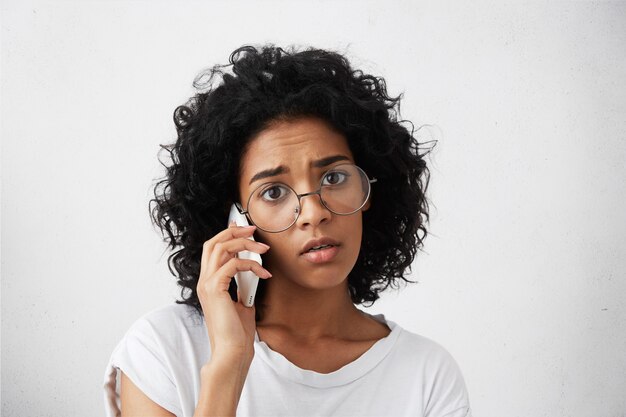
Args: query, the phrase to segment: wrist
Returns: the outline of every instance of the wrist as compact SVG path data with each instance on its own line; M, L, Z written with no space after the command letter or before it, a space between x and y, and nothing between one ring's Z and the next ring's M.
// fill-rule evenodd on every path
M210 360L206 364L202 366L200 373L201 385L201 392L196 409L196 415L201 416L212 415L235 415L239 400L241 396L252 358L249 354L230 350L226 351L212 352Z
M254 356L254 346L244 347L220 346L214 346L211 352L210 360L216 359L215 360L231 362L251 361Z
M228 350L217 350L211 353L210 359L202 368L202 374L218 372L231 372L234 370L248 370L254 356L254 350L250 351L244 350L234 350L230 349Z

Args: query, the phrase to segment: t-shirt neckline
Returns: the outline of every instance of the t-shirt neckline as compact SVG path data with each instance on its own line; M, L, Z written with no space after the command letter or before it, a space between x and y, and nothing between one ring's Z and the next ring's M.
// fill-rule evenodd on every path
M370 316L387 325L391 331L387 336L378 340L366 351L356 359L337 370L327 374L303 369L294 364L281 354L272 350L265 342L261 341L257 332L255 330L255 357L257 356L273 369L277 374L294 382L318 388L324 388L345 385L365 375L377 366L387 355L393 347L401 331L401 327L394 322L386 319L383 314Z

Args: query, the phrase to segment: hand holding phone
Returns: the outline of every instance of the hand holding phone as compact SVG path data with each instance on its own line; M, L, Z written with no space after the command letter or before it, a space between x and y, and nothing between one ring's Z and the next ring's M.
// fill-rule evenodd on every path
M259 277L251 271L240 271L235 274L235 280L237 284L242 301L245 306L250 307L254 304L254 300L258 283ZM246 217L239 212L235 204L232 204L228 221L228 225L233 220L237 226L249 226L249 223ZM243 259L248 259L256 261L262 266L262 260L260 254L246 250L243 251L237 253L238 258ZM253 235L247 239L254 241Z
M232 360L232 355L243 355L243 360L250 360L253 355L256 326L254 305L250 303L249 307L244 304L244 292L251 294L246 301L253 302L256 287L248 286L239 291L239 302L234 302L228 288L233 276L240 275L239 286L245 287L242 271L254 271L252 282L253 286L256 277L267 280L272 274L260 265L260 260L242 259L236 255L240 252L247 251L264 254L270 247L250 238L254 232L254 227L240 227L230 226L219 232L203 243L199 277L196 289L208 334L213 359L222 354L229 357L224 360Z

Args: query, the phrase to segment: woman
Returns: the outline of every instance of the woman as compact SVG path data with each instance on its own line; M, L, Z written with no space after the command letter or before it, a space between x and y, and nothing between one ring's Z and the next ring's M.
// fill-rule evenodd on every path
M352 69L346 58L337 53L316 49L286 51L271 45L262 48L242 47L231 53L232 75L215 66L196 80L198 94L174 112L179 139L168 149L171 157L166 176L156 187L152 217L175 252L169 259L182 288L180 302L148 313L133 325L112 354L105 378L108 414L125 416L286 415L471 416L464 380L453 358L437 343L405 330L382 315L372 316L358 309L355 304L374 303L381 291L402 281L426 235L428 168L411 133L396 120L395 109L401 99L387 96L384 80ZM239 271L253 271L260 278L254 306L245 308L231 278ZM226 226L230 206L235 202L252 227ZM244 249L262 255L262 263L236 257Z

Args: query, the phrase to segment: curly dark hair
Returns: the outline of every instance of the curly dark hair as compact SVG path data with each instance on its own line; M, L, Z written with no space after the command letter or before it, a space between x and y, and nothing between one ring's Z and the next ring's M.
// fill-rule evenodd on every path
M239 163L247 141L275 121L296 119L304 116L321 118L345 136L357 164L378 181L373 187L371 208L363 213L363 231L361 249L355 265L347 278L352 303L372 305L389 286L396 287L400 281L413 282L405 277L427 234L426 224L429 220L426 192L430 175L424 157L429 151L420 153L412 122L398 119L402 94L394 98L387 95L385 79L352 69L346 57L335 51L310 48L299 51L293 46L285 49L269 44L261 47L243 46L232 52L227 65L216 65L200 73L193 82L197 93L173 112L178 137L174 144L160 146L169 153L169 164L160 160L167 174L154 185L154 197L149 204L151 218L172 250L179 248L168 257L168 267L181 287L181 299L175 303L191 305L202 315L196 289L199 277L203 243L225 229L231 204L238 200ZM256 298L257 320L261 319L265 281L260 280ZM404 121L411 125L411 132L403 126ZM223 70L232 65L232 74Z

